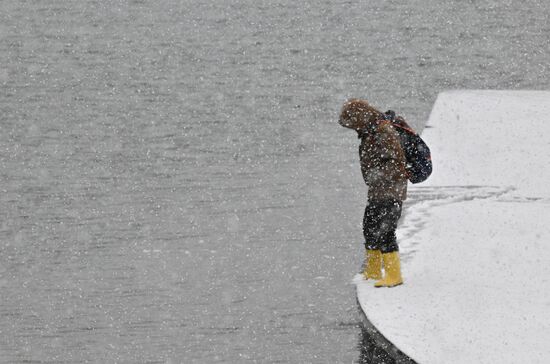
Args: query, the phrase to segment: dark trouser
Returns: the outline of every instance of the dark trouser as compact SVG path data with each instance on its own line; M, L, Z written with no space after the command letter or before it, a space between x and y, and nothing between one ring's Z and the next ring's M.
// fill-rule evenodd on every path
M398 221L401 215L402 207L402 201L392 199L384 201L369 201L366 207L363 222L363 231L365 239L365 248L371 250L381 250L382 253L388 253L398 251L398 246L396 240L396 230Z

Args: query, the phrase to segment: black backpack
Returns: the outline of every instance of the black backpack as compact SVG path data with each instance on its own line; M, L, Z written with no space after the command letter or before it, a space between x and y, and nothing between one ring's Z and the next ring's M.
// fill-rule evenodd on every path
M407 170L409 174L408 178L411 183L416 184L424 181L432 174L432 163L430 150L426 143L422 139L406 122L402 117L396 117L395 112L388 110L384 115L384 120L389 120L394 128L399 134L402 147L405 153L407 164Z

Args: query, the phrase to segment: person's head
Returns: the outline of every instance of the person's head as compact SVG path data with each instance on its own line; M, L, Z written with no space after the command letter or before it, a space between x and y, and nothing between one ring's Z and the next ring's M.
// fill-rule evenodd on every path
M339 119L339 125L356 130L361 130L367 128L369 124L380 118L381 112L369 104L366 100L358 99L350 99L343 104Z

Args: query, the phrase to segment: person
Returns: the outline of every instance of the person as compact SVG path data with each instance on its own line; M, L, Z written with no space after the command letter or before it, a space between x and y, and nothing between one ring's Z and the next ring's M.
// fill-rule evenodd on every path
M365 262L362 273L365 279L374 279L376 287L393 287L403 283L398 246L396 239L396 230L398 221L401 215L402 205L407 196L407 181L406 158L397 132L392 126L390 121L385 120L384 114L369 104L367 100L357 99L350 99L343 104L338 123L344 127L356 130L361 141L359 148L360 164L363 178L368 188L367 202L363 220L363 232L365 240ZM382 264L384 268L384 276L382 272Z

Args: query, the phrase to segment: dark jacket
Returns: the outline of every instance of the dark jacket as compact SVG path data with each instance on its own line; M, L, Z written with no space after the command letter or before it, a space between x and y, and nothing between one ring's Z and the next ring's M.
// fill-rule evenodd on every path
M400 143L399 136L388 121L378 120L369 124L367 129L360 132L361 142L359 149L361 168L364 180L368 187L368 199L371 201L381 201L393 199L401 201L405 200L407 196L407 181L406 160L405 155Z

